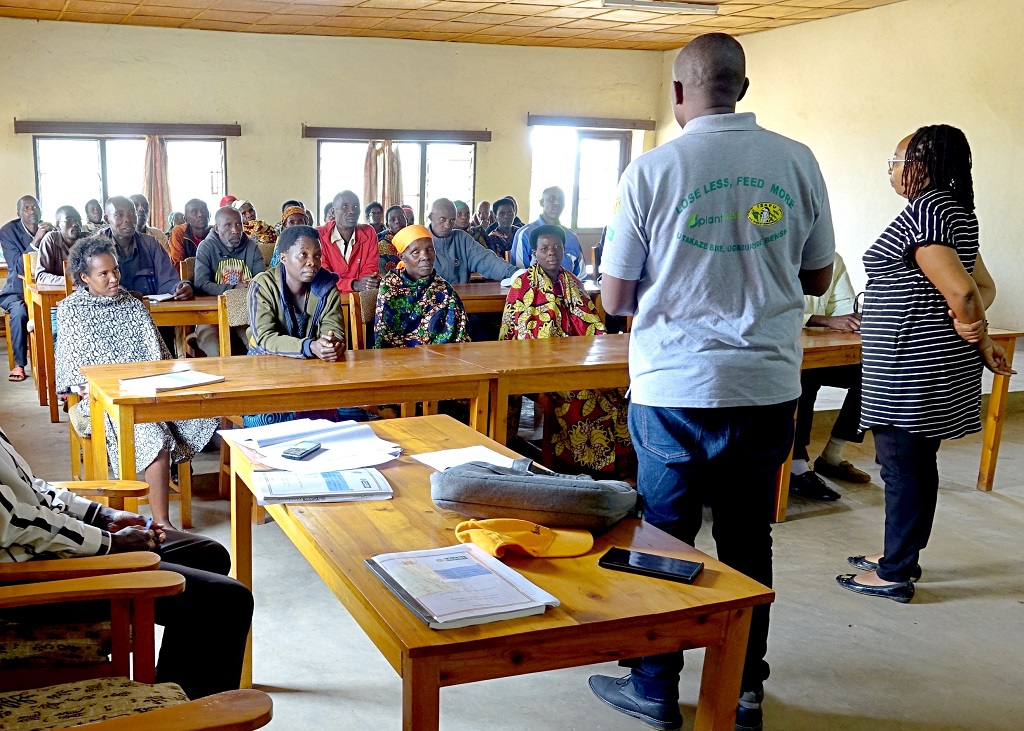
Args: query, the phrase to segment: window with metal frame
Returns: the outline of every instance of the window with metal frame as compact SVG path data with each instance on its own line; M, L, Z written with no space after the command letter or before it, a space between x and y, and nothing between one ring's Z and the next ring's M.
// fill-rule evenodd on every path
M33 136L36 179L36 196L40 201L44 220L53 222L56 209L63 205L73 205L84 218L85 203L92 198L101 201L115 195L130 195L142 192L146 140L140 137ZM212 212L216 210L226 188L226 139L166 138L168 173L172 207L181 212L189 199L198 198L206 201ZM150 221L150 226L163 227L165 222Z
M604 227L611 214L619 179L631 159L632 132L628 130L606 130L557 126L535 125L531 130L532 163L529 220L536 220L541 212L540 202L543 190L555 186L561 187L566 196L565 207L561 217L562 223L575 231L598 231Z
M402 169L403 204L411 206L416 213L416 222L425 225L427 211L430 202L440 197L466 201L470 206L474 207L476 143L470 142L399 142L399 153ZM368 141L322 140L318 141L318 204L317 215L322 217L324 209L339 191L352 190L360 197L361 205L365 207L370 201L364 201L364 177L363 173Z

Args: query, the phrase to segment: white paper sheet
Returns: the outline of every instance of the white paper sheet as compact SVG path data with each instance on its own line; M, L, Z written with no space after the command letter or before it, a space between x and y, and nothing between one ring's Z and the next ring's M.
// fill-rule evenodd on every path
M514 460L486 447L478 445L472 447L444 450L411 456L415 459L441 472L450 467L464 464L475 461L485 462L503 467L511 467Z
M369 468L307 475L281 471L253 473L253 486L260 504L291 502L334 502L379 499L391 499L393 490L379 470Z

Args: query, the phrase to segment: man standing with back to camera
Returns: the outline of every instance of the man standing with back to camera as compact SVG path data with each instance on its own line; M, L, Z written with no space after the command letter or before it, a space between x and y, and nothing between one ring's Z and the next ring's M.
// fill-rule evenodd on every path
M729 566L766 585L772 584L771 524L775 477L793 442L793 415L800 392L801 331L804 294L821 295L830 282L834 252L834 235L825 185L815 158L806 146L759 128L753 114L734 111L748 87L742 46L728 35L714 33L698 37L681 50L674 64L673 98L676 121L684 128L679 138L641 156L623 173L603 255L602 299L609 314L634 316L630 348L630 431L638 456L638 489L645 501L645 520L692 545L701 526L703 503L711 505L718 558ZM631 661L631 674L619 679L593 675L589 686L602 701L654 728L669 731L682 728L677 689L684 658L681 651ZM761 730L769 614L768 604L754 608L736 717L736 731Z

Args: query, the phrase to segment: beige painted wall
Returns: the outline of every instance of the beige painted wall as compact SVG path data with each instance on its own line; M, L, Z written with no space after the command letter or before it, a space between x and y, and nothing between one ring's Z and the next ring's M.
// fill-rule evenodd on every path
M762 125L808 144L818 157L829 188L839 248L859 289L866 283L859 258L905 203L889 187L886 163L900 139L924 124L945 123L963 128L972 146L976 198L985 260L1000 289L988 319L996 326L1024 328L1024 246L1021 242L1024 215L1019 183L1024 163L1024 77L1020 73L1024 58L1018 35L1024 26L1024 4L1018 0L907 0L898 4L739 38L747 53L751 89L739 110L756 112ZM658 141L663 142L679 134L667 102L660 99ZM663 54L664 91L667 96L674 52Z
M380 39L283 36L0 19L0 213L8 209L13 218L16 198L35 189L31 135L14 135L12 119L241 123L243 136L228 140L228 189L234 195L252 199L265 218L287 197L313 202L316 191L316 142L300 138L300 124L348 127L452 129L490 129L493 142L478 144L476 189L478 200L512 192L523 202L529 194L531 161L526 113L652 119L661 83L661 54L654 52L497 46Z

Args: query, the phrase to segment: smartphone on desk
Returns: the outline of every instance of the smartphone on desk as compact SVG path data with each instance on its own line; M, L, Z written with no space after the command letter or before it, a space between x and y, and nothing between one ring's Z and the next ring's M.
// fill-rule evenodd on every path
M309 441L302 441L285 450L281 455L285 458L295 460L302 460L319 450L321 446L321 442Z
M694 562L618 548L610 548L599 560L598 565L604 568L685 583L692 583L704 568L703 562Z

